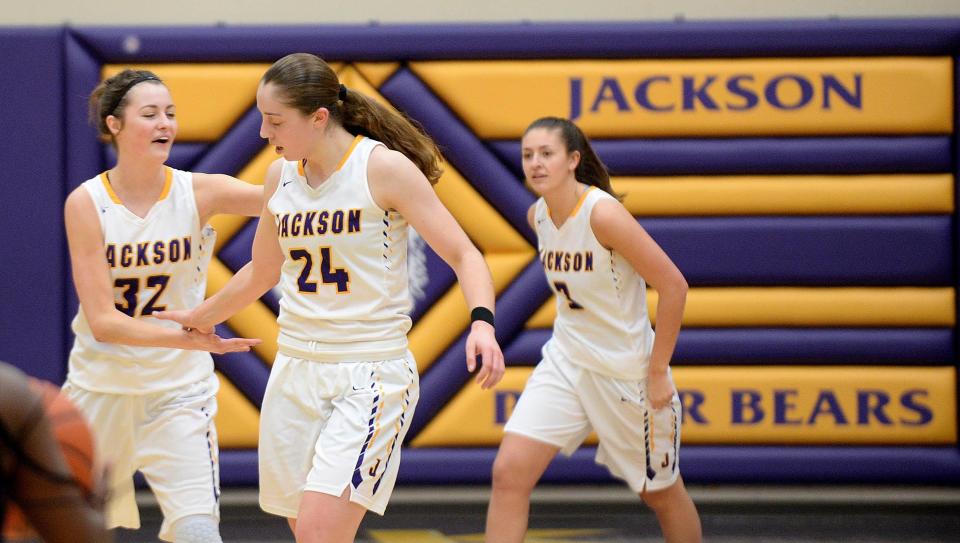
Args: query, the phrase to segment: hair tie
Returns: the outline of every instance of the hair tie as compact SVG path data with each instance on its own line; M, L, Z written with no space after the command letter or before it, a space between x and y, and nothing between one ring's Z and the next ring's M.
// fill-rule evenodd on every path
M110 105L106 112L107 115L112 115L114 111L119 106L123 99L130 90L131 88L140 83L147 81L153 81L162 82L159 78L152 74L140 74L129 82L117 93L116 97Z
M347 97L347 87L343 84L341 83L339 87L338 98L341 101L345 101Z

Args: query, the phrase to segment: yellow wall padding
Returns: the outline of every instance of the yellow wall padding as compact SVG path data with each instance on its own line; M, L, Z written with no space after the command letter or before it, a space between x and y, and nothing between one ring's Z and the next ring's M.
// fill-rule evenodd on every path
M699 287L689 289L683 321L683 326L700 327L796 327L812 326L943 327L955 325L955 293L953 287ZM556 315L555 298L551 298L527 322L527 328L550 328ZM653 322L658 298L656 291L648 290L648 310Z
M177 139L181 141L216 141L247 111L255 105L256 92L259 81L270 64L202 64L185 63L181 64L146 64L134 66L104 65L102 72L104 78L111 76L128 67L150 70L163 80L170 90L177 108L179 131Z
M951 445L957 443L955 367L756 367L681 367L673 368L673 375L684 406L682 442L686 444L854 444ZM502 438L503 425L510 415L532 368L508 368L504 380L492 391L483 391L471 380L413 441L414 447L479 446L497 446Z
M913 175L758 176L670 177L621 177L612 179L614 190L625 195L624 204L631 213L640 216L753 215L908 214L952 213L954 209L953 176L949 174Z
M268 364L272 364L277 352L277 337L279 329L276 320L276 316L268 307L258 300L228 319L227 324L238 336L250 338L258 338L264 341L253 348L257 355ZM207 296L211 296L220 290L234 274L217 259L213 259L208 269Z
M226 377L218 373L220 388L217 395L218 412L215 418L220 447L224 449L233 448L256 448L258 444L259 412Z
M391 76L396 72L400 65L399 63L389 62L365 62L361 63L356 63L352 65L369 83L378 88Z
M216 254L251 218L234 215L217 215L211 218L210 223L217 232L217 236L214 249ZM262 185L265 179L266 171L270 164L277 156L272 147L266 147L237 175L241 179L250 183Z
M496 420L496 402L500 402L504 413L509 414L515 406L519 393L523 388L530 373L530 368L507 368L505 375L499 384L492 391L484 391L471 380L457 394L431 421L410 444L415 447L448 446L497 446L501 440L503 435L503 420L498 424Z
M353 65L348 64L338 68L338 76L341 82L352 90L357 91L370 98L390 110L396 112L395 107L378 92L364 74L358 71L357 67ZM379 71L371 67L369 71L376 78L386 66Z
M442 202L451 212L468 235L485 254L496 253L520 253L528 256L533 254L533 248L512 227L449 163L444 163L444 175L434 188Z
M667 60L448 61L411 63L412 68L481 138L502 139L518 138L530 121L543 116L571 117L592 138L777 135L949 134L953 127L953 73L951 57L864 57L860 58L806 58Z
M416 358L419 371L424 372L469 325L469 309L461 292L459 284L455 283L441 298L437 300L420 319L408 335L409 341L409 348ZM486 254L485 259L492 274L495 292L500 293L529 263L531 258L528 254L514 253Z

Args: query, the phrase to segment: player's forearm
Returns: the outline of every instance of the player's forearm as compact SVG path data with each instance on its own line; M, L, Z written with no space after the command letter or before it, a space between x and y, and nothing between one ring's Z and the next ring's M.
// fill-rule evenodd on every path
M456 261L451 263L469 308L481 306L494 311L495 293L491 274L481 253L475 249L464 252Z
M199 327L209 327L221 323L258 299L278 282L277 274L262 272L256 269L252 261L234 275L220 291L197 307L194 313L194 320Z
M119 312L111 310L93 318L89 319L91 331L94 337L98 342L147 347L190 348L190 342L185 331L177 328L169 328L156 325L149 322L133 318Z

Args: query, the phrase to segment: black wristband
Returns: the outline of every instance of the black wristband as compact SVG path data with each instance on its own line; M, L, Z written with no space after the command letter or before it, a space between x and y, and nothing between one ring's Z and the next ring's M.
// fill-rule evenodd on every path
M494 316L493 312L489 309L485 307L481 306L474 307L471 312L471 323L479 320L480 321L486 322L495 327Z

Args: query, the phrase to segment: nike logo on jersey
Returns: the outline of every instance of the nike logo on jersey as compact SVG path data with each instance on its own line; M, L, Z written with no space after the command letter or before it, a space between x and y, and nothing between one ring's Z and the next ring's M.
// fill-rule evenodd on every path
M292 180L288 180L282 184L282 187L284 187L288 185L293 182Z

